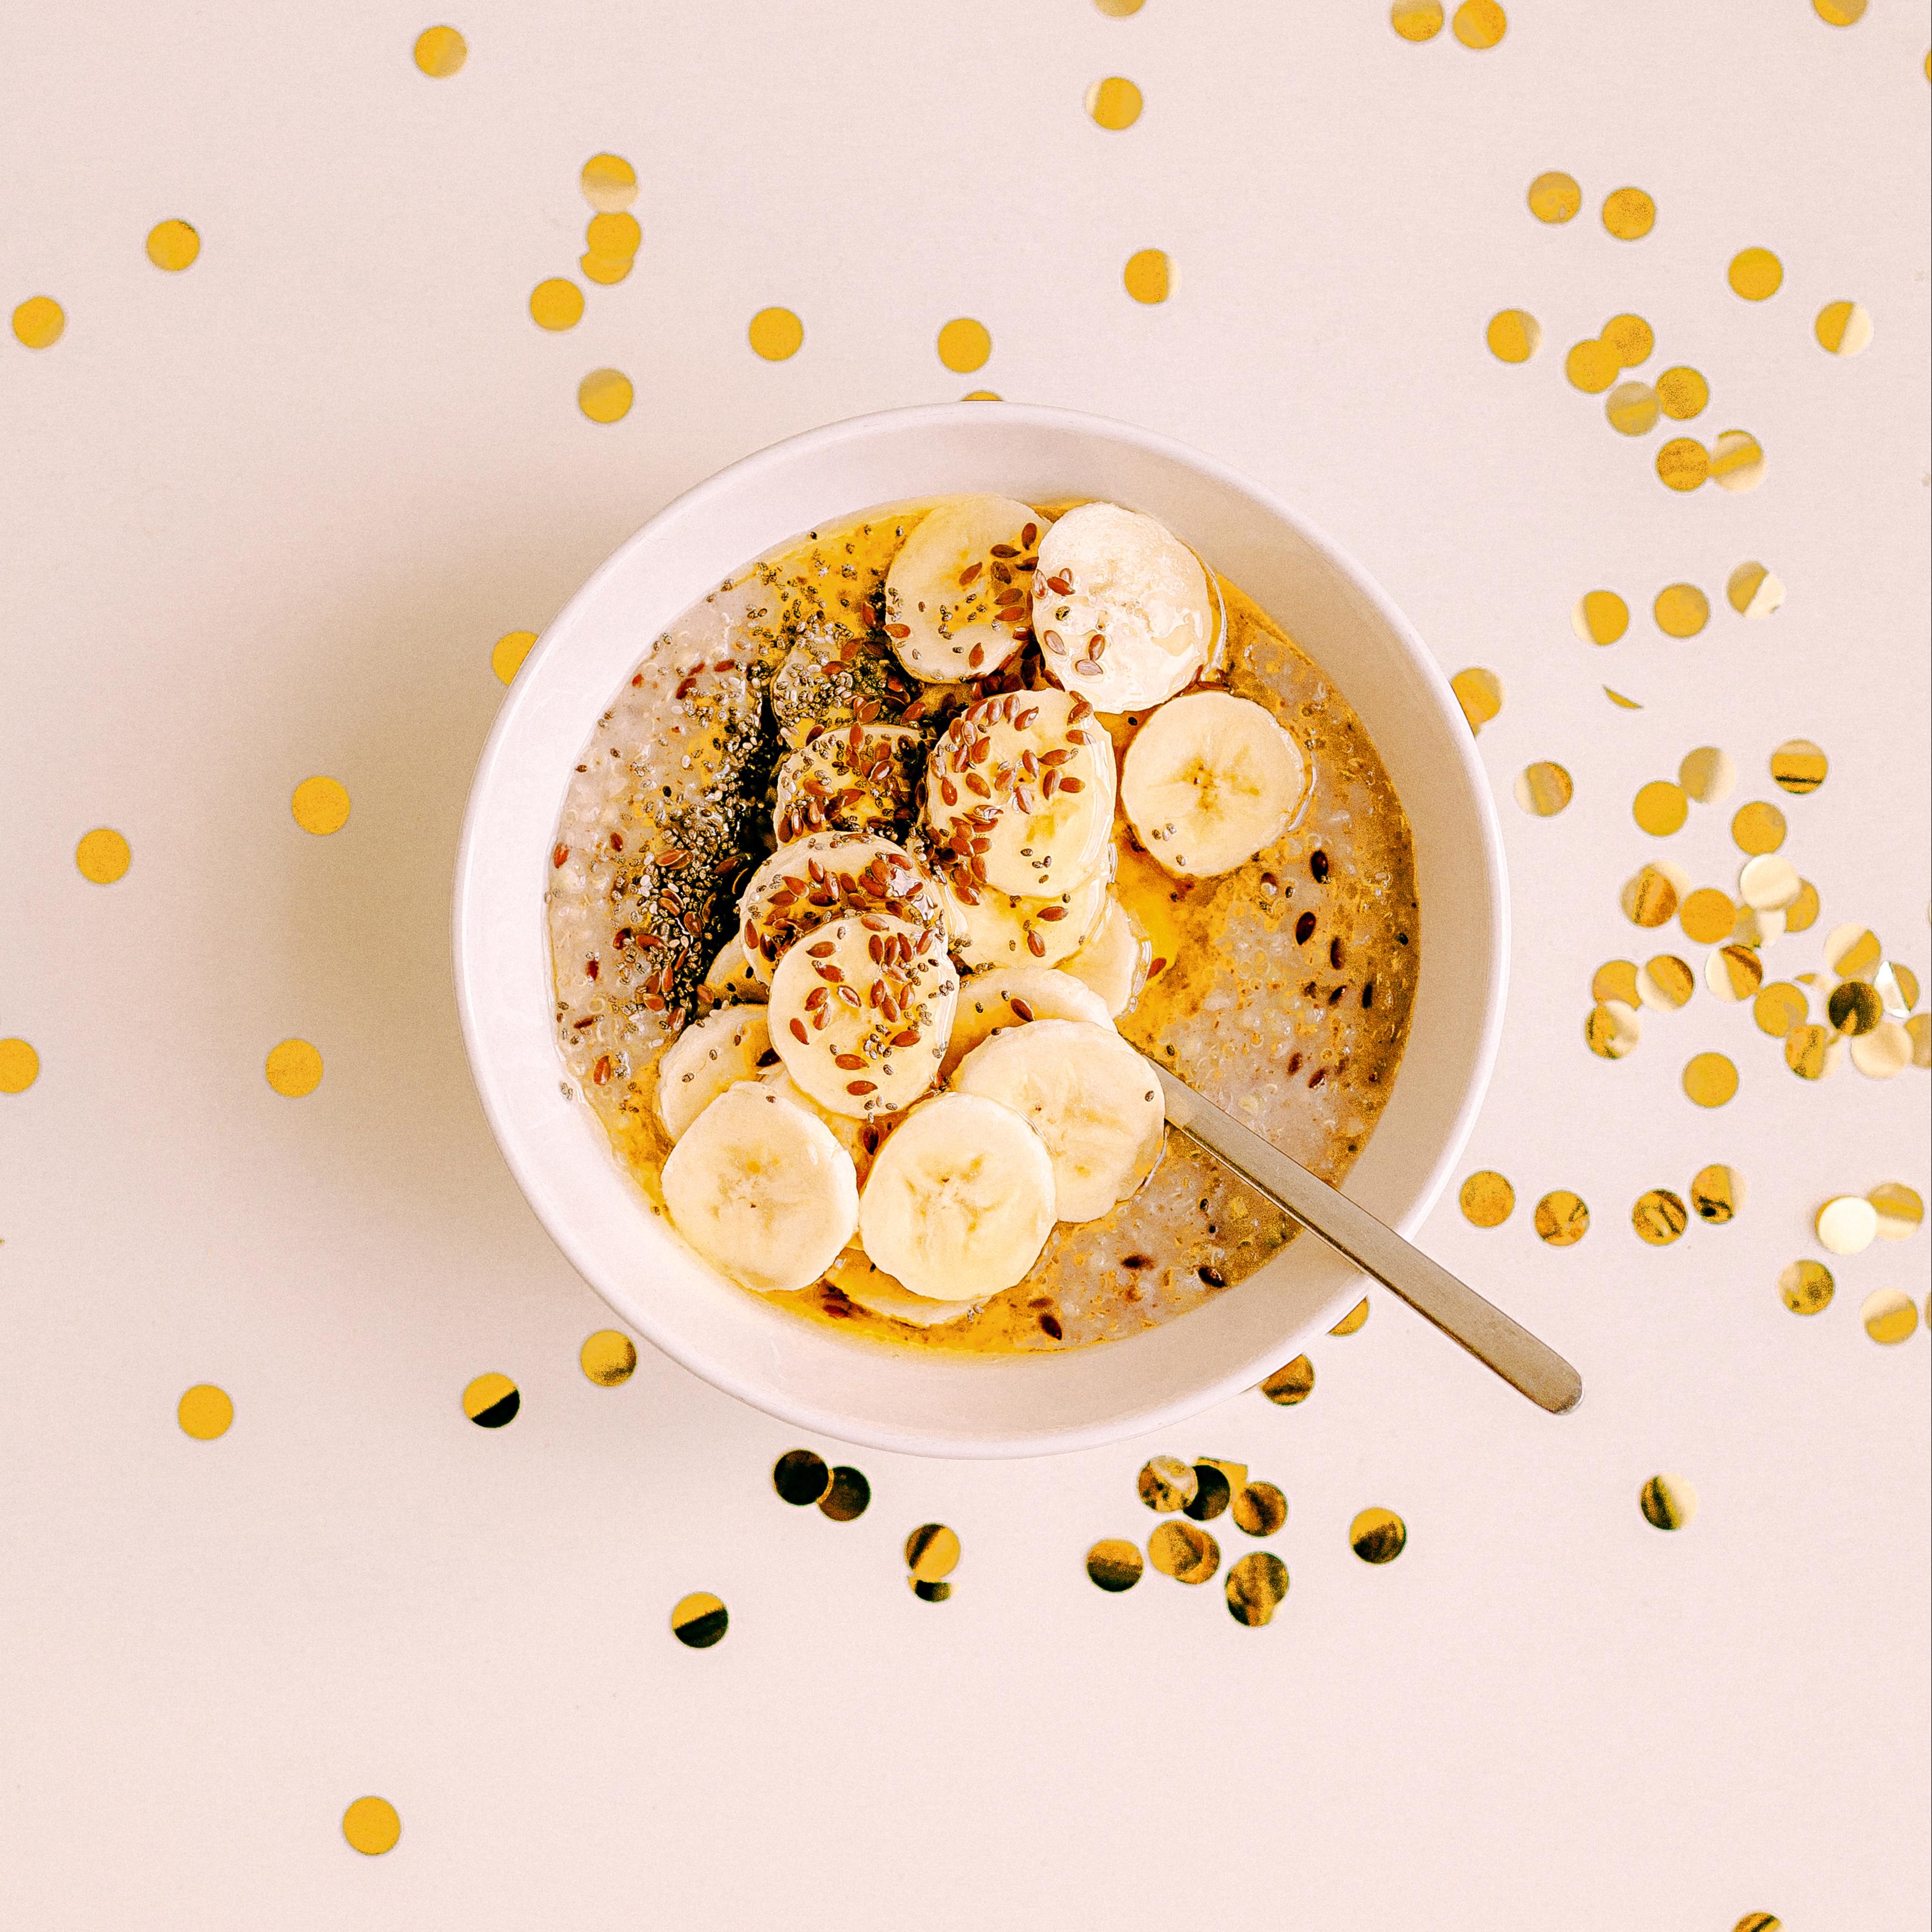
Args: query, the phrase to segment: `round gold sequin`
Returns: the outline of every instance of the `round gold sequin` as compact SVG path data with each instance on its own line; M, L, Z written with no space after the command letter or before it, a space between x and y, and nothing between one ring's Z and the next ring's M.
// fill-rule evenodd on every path
M909 1534L904 1547L904 1563L914 1580L933 1583L950 1576L960 1559L961 1549L957 1533L943 1524L926 1523Z
M1210 1579L1220 1566L1220 1552L1214 1537L1190 1522L1167 1522L1157 1528L1148 1540L1148 1555L1156 1569L1183 1583L1196 1586Z
M517 1385L508 1376L493 1371L474 1378L464 1389L461 1400L464 1413L476 1426L488 1430L501 1429L514 1419L520 1407L520 1394Z
M1685 1066L1682 1077L1683 1089L1688 1096L1700 1106L1712 1108L1727 1104L1738 1090L1738 1077L1735 1065L1726 1055L1712 1051L1695 1055Z
M629 380L620 371L608 368L593 370L583 378L578 389L578 403L582 412L593 422L608 425L623 418L632 406L634 392Z
M1512 1184L1500 1173L1485 1169L1471 1174L1463 1183L1459 1197L1461 1210L1466 1219L1477 1227L1487 1228L1502 1225L1514 1211L1515 1196Z
M1095 4L1103 14L1116 18L1127 17L1138 11L1144 0L1095 0Z
M1819 17L1827 23L1839 28L1855 25L1863 18L1867 10L1868 0L1813 0L1814 8Z
M1091 1582L1108 1593L1120 1593L1133 1587L1143 1576L1144 1564L1137 1545L1120 1538L1107 1538L1095 1543L1087 1553L1084 1567Z
M1262 1393L1277 1406L1295 1406L1306 1400L1315 1386L1316 1371L1310 1358L1301 1354L1270 1376L1259 1385Z
M1883 948L1876 934L1856 921L1835 927L1825 940L1823 952L1826 963L1839 977L1864 979L1870 976L1883 958Z
M1815 1024L1796 1026L1785 1036L1785 1056L1787 1066L1802 1078L1814 1081L1826 1077L1835 1068L1842 1047L1841 1038L1832 1030Z
M1740 251L1729 264L1728 278L1732 290L1742 298L1753 302L1762 302L1775 293L1782 283L1784 271L1780 259L1772 251L1760 247L1750 247Z
M1924 1222L1924 1202L1916 1191L1900 1182L1883 1183L1868 1190L1866 1198L1873 1207L1877 1216L1876 1234L1880 1238L1888 1240L1905 1240L1916 1233Z
M460 70L466 60L467 48L463 34L448 26L435 26L422 31L414 44L413 59L420 70L430 77L440 79L452 76Z
M1366 1324L1370 1310L1370 1300L1365 1296L1328 1331L1333 1336L1342 1336L1354 1334Z
M132 860L129 843L120 832L109 828L96 828L86 833L78 842L74 855L78 871L92 883L104 885L118 882L126 873Z
M1626 1056L1639 1045L1640 1034L1640 1018L1634 1005L1624 1000L1605 1000L1596 1004L1586 1022L1586 1040L1592 1051L1600 1057L1616 1060Z
M636 197L638 187L637 174L632 165L623 158L608 152L595 154L584 164L580 175L580 188L586 201L596 211L615 214L628 208Z
M1815 1260L1806 1259L1790 1264L1780 1274L1778 1283L1780 1294L1786 1307L1794 1313L1807 1316L1821 1312L1832 1300L1834 1291L1834 1280L1828 1268Z
M1874 1341L1885 1346L1895 1346L1910 1340L1918 1326L1918 1310L1912 1298L1896 1288L1879 1288L1868 1296L1861 1308L1861 1320L1868 1335Z
M832 1468L829 1488L817 1504L820 1512L830 1520L841 1522L856 1520L864 1514L872 1502L869 1481L861 1471L853 1466L841 1465Z
M1785 931L1793 933L1806 930L1816 922L1821 908L1820 897L1815 886L1810 881L1801 880L1798 896L1785 911Z
M0 1094L17 1094L26 1091L37 1080L40 1065L36 1049L28 1042L16 1036L0 1039Z
M947 1600L952 1592L952 1585L946 1580L934 1580L909 1576L907 1580L912 1592L920 1601L938 1603Z
M1364 1509L1354 1517L1349 1532L1350 1546L1360 1559L1370 1564L1382 1565L1395 1560L1406 1546L1406 1526L1401 1516L1386 1508L1376 1507Z
M185 1434L197 1440L213 1440L224 1434L233 1422L234 1407L231 1396L218 1385L206 1384L194 1386L182 1394L177 1406L177 1423Z
M1390 9L1390 22L1396 33L1406 40L1419 44L1430 39L1439 33L1444 22L1444 7L1433 0L1394 0Z
M1640 927L1654 928L1664 926L1676 914L1680 898L1674 883L1659 867L1647 865L1623 886L1619 901L1626 916Z
M1700 1220L1711 1226L1724 1225L1732 1220L1743 1202L1746 1187L1742 1178L1736 1169L1724 1164L1713 1164L1700 1169L1690 1184L1690 1206Z
M1820 1244L1834 1254L1850 1256L1862 1253L1877 1237L1878 1211L1865 1197L1846 1196L1832 1198L1816 1210L1815 1230Z
M1198 1484L1195 1467L1172 1456L1156 1456L1144 1465L1137 1477L1137 1493L1148 1508L1162 1514L1179 1511L1193 1499Z
M297 1038L280 1041L268 1054L264 1070L269 1085L275 1092L286 1097L302 1097L314 1091L322 1077L323 1065L322 1057L314 1045Z
M1738 872L1739 892L1746 906L1759 913L1784 912L1796 904L1804 884L1791 862L1778 854L1767 853L1749 859Z
M1663 414L1675 421L1694 419L1708 404L1710 392L1708 382L1700 372L1688 365L1676 365L1660 374L1654 382Z
M1808 1018L1808 1001L1803 989L1788 982L1779 982L1762 987L1754 1004L1754 1016L1759 1029L1773 1037L1782 1039Z
M1660 448L1655 463L1658 476L1667 488L1681 493L1695 490L1707 480L1710 473L1710 457L1702 445L1694 438L1682 437L1672 439Z
M1285 1525L1288 1511L1287 1499L1278 1486L1263 1480L1246 1483L1233 1496L1231 1513L1234 1522L1245 1534L1258 1538L1275 1535Z
M807 1507L818 1503L828 1492L832 1480L830 1468L822 1457L808 1450L796 1449L784 1453L774 1464L772 1477L774 1489L783 1501L795 1507Z
M1912 1040L1905 1027L1891 1019L1882 1020L1872 1030L1851 1039L1849 1050L1853 1065L1864 1077L1877 1080L1893 1078L1912 1063Z
M309 777L297 785L291 796L291 813L298 826L314 836L332 836L348 822L351 812L351 800L345 787L332 777L319 775Z
M1760 911L1748 906L1740 909L1732 934L1732 943L1756 950L1774 941L1784 931L1785 915L1780 911L1769 910Z
M1108 76L1092 83L1084 98L1086 112L1100 128L1112 131L1121 131L1132 126L1138 118L1144 106L1142 92L1132 81L1118 76Z
M1712 945L1721 944L1730 938L1735 921L1736 909L1727 896L1716 889L1706 887L1693 892L1679 908L1678 919L1686 936L1698 944Z
M1550 761L1539 761L1529 766L1517 776L1514 790L1521 808L1534 815L1546 817L1558 814L1568 806L1574 793L1570 773L1562 766Z
M1647 783L1639 790L1633 804L1633 814L1639 827L1652 836L1665 837L1682 829L1688 816L1688 801L1683 789L1674 782L1659 780Z
M992 336L982 323L969 318L956 318L943 326L938 336L938 352L944 366L956 373L969 373L979 368L988 359L992 349Z
M1646 1481L1640 1492L1640 1506L1646 1520L1658 1530L1676 1531L1688 1526L1696 1514L1699 1502L1694 1489L1685 1479L1673 1474L1660 1473Z
M580 1349L580 1366L585 1376L598 1387L616 1387L628 1380L635 1370L638 1358L634 1343L620 1331L607 1329L596 1331L586 1338Z
M1616 354L1622 368L1636 368L1648 359L1654 350L1654 332L1644 317L1634 314L1621 314L1610 319L1601 332L1602 338Z
M1820 310L1814 327L1817 341L1826 351L1842 358L1856 357L1869 346L1874 332L1872 318L1863 305L1855 302L1842 300L1832 302Z
M1204 1461L1192 1466L1196 1484L1196 1493L1184 1505L1184 1514L1192 1521L1208 1521L1216 1518L1228 1508L1233 1489L1226 1474L1211 1462Z
M538 634L533 632L520 630L505 633L492 648L490 662L494 674L506 686L510 683L536 641Z
M1918 991L1917 980L1909 968L1894 961L1882 962L1873 975L1873 983L1880 996L1883 1010L1893 1018L1904 1020L1916 1006Z
M565 278L550 278L537 284L528 300L530 315L538 326L548 331L558 332L573 327L581 317L584 309L584 295L574 283Z
M1603 204L1602 220L1606 230L1617 238L1630 241L1642 238L1652 231L1656 217L1655 204L1648 194L1638 188L1623 188L1611 193Z
M1592 988L1592 998L1600 1002L1618 1001L1633 1006L1639 1002L1638 970L1634 962L1616 959L1599 968L1593 977Z
M16 338L28 349L40 350L53 345L64 332L65 315L61 304L50 297L38 295L23 301L14 310L10 323Z
M1710 607L1707 596L1696 586L1679 582L1666 586L1658 592L1653 604L1653 616L1659 629L1673 638L1685 639L1700 633L1708 621Z
M1690 752L1679 764L1678 782L1690 798L1702 805L1721 802L1735 787L1737 775L1736 764L1728 753L1717 747L1700 747Z
M1827 998L1828 1022L1840 1034L1855 1036L1870 1033L1879 1026L1884 1017L1876 988L1864 980L1847 980L1833 989Z
M1733 609L1748 619L1759 620L1773 614L1783 604L1786 594L1785 585L1762 563L1749 560L1735 567L1726 580L1726 598Z
M1756 951L1749 946L1732 944L1712 952L1707 958L1705 971L1706 983L1713 994L1724 1002L1735 1004L1755 1000L1763 982L1763 966Z
M1628 436L1646 434L1657 425L1660 409L1655 391L1648 384L1637 380L1618 384L1605 399L1606 417L1613 428Z
M1914 1014L1905 1024L1911 1044L1912 1065L1922 1070L1932 1066L1932 1015ZM7 1042L0 1042L0 1090L4 1090L4 1052Z
M1241 1558L1232 1567L1224 1589L1229 1612L1237 1622L1251 1628L1266 1625L1286 1594L1289 1586L1288 1573L1279 1557L1269 1552L1253 1552Z
M1754 855L1777 851L1784 842L1787 829L1784 816L1778 807L1760 801L1745 804L1732 818L1731 829L1733 841L1741 850Z
M1499 44L1507 32L1507 16L1504 8L1495 0L1462 0L1452 19L1452 31L1457 41L1475 50L1486 50Z
M634 263L634 256L628 254L611 256L586 253L578 258L580 271L588 280L601 286L614 286L626 278Z
M1598 394L1609 389L1616 381L1622 365L1613 347L1601 339L1592 339L1575 344L1568 353L1565 363L1566 375L1573 386L1587 394Z
M1550 1246L1566 1247L1576 1244L1587 1234L1589 1225L1588 1208L1580 1196L1569 1190L1556 1190L1546 1195L1537 1204L1533 1222L1539 1238Z
M1498 716L1503 705L1503 690L1501 681L1495 672L1480 668L1468 668L1458 673L1450 680L1451 688L1473 732L1479 733L1483 725Z
M788 359L801 347L805 334L802 322L793 311L782 307L768 307L754 314L748 327L748 340L754 351L763 359L775 362Z
M1560 171L1549 171L1536 176L1529 186L1526 199L1531 212L1539 220L1554 225L1568 222L1579 212L1582 204L1582 190L1574 177Z
M1123 277L1125 290L1133 299L1144 304L1156 304L1165 302L1173 290L1174 278L1169 258L1162 250L1147 248L1135 253L1126 262Z
M146 239L146 249L148 259L155 266L169 272L180 272L192 265L200 254L200 242L197 231L185 220L170 219L159 223L151 230Z
M1538 352L1541 340L1540 327L1534 316L1522 309L1513 308L1502 310L1492 317L1485 333L1487 346L1497 358L1510 364L1525 363Z
M1686 1004L1695 991L1695 975L1688 963L1676 956L1659 955L1649 960L1639 972L1637 982L1640 1003L1654 1010L1675 1010Z
M1678 1239L1688 1225L1688 1213L1682 1198L1666 1190L1647 1190L1634 1204L1631 1222L1636 1232L1648 1245L1667 1246Z
M1627 632L1629 620L1628 606L1616 592L1599 590L1585 593L1572 610L1572 628L1580 640L1602 646L1618 641Z
M1780 744L1772 754L1769 763L1771 776L1780 788L1792 794L1803 795L1816 790L1824 782L1828 772L1828 761L1822 749L1812 741L1796 738Z
M354 1850L367 1856L378 1856L389 1852L399 1840L402 1826L398 1810L388 1800L376 1796L364 1796L351 1802L342 1816L341 1828L346 1840Z
M712 1647L723 1639L728 1627L729 1613L722 1600L710 1592L694 1592L683 1597L673 1607L670 1620L673 1636L687 1647L698 1648Z
M1766 472L1764 452L1755 437L1746 430L1728 430L1721 434L1711 448L1709 462L1710 479L1729 492L1740 493L1755 489L1762 481Z

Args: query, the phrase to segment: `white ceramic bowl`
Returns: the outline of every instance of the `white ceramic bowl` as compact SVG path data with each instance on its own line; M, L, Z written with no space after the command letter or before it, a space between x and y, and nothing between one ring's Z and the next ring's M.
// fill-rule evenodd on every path
M1197 1312L1127 1341L1057 1354L956 1358L869 1343L796 1318L714 1275L675 1241L620 1167L586 1103L566 1097L554 1034L544 898L554 830L572 770L598 718L649 641L725 576L796 535L874 506L944 493L983 490L1035 502L1088 496L1121 501L1160 518L1271 613L1335 679L1372 734L1413 824L1421 907L1420 983L1409 1040L1390 1103L1347 1184L1352 1197L1405 1232L1420 1224L1455 1164L1486 1084L1501 1022L1507 966L1506 885L1493 810L1469 732L1444 679L1402 616L1357 566L1266 491L1203 454L1138 429L1069 412L976 402L878 414L809 432L736 464L674 502L608 560L548 629L507 695L476 772L459 856L454 908L456 989L475 1080L505 1156L538 1216L572 1263L635 1331L712 1384L807 1430L884 1449L952 1456L1018 1456L1074 1449L1155 1429L1254 1385L1363 1292L1363 1278L1312 1237L1294 1241L1271 1265Z

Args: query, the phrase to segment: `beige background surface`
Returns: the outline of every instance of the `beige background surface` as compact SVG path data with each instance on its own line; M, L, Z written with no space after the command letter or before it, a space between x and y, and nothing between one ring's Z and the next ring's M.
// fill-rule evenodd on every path
M0 1033L30 1040L38 1082L0 1100L0 1922L38 1928L1160 1926L1256 1915L1322 1926L1728 1931L1753 1910L1798 1932L1891 1932L1928 1910L1928 1359L1874 1344L1858 1310L1896 1286L1923 1302L1928 1244L1917 1237L1835 1263L1838 1294L1810 1320L1780 1304L1826 1196L1897 1179L1927 1191L1925 1076L1793 1079L1747 1006L1650 1015L1632 1058L1593 1058L1581 1039L1595 968L1646 952L1616 887L1658 848L1630 822L1636 786L1718 743L1737 758L1733 803L1667 842L1700 883L1730 885L1732 806L1753 796L1784 805L1825 914L1774 970L1813 970L1840 921L1868 922L1923 981L1927 898L1927 19L1887 0L1835 30L1798 0L1696 9L1518 0L1502 46L1406 45L1385 9L1297 0L1151 0L1132 19L1085 0L986 0L974 7L464 4L460 74L432 81L411 64L431 16L353 4L14 7L6 24L0 309L47 293L63 304L62 339L38 353L0 335ZM1508 701L1480 743L1499 788L1517 922L1510 1028L1468 1166L1508 1174L1519 1207L1499 1229L1469 1226L1450 1198L1427 1245L1538 1328L1582 1366L1586 1405L1552 1422L1496 1384L1396 1306L1311 1348L1320 1377L1295 1408L1250 1396L1177 1438L988 1468L858 1457L874 1486L851 1525L788 1509L768 1468L790 1433L650 1356L614 1390L580 1372L601 1308L536 1228L497 1157L467 1080L446 956L446 896L467 774L500 696L491 644L541 625L623 536L674 494L738 455L814 424L983 386L1172 432L1247 468L1312 514L1380 577L1447 668L1482 665ZM1120 1598L1088 1583L1082 1556L1102 1535L1145 1538L1134 1472L1150 1452L1244 1460L1280 1484L1294 1589L1264 1630L1154 1575ZM1712 379L1694 432L1743 426L1769 454L1750 494L1664 490L1634 441L1563 380L1570 344L1634 309ZM599 149L636 164L638 266L572 332L547 334L525 302L541 278L573 273L588 211L576 176ZM1733 1223L1644 1246L1629 1208L1726 1160L1750 1192ZM930 1518L958 1531L965 1555L943 1606L906 1589L905 1532ZM1351 1552L1348 1526L1364 1506L1396 1509L1410 1530L1398 1562L1372 1569ZM332 838L301 832L288 800L313 772L338 778L354 801ZM344 1807L377 1792L398 1808L395 1850L364 1859L345 1844ZM1710 593L1708 628L1682 644L1648 618L1655 590L1680 578ZM670 1604L688 1589L721 1594L733 1616L722 1645L672 1641ZM291 1102L263 1078L266 1051L294 1034L320 1048L326 1073ZM1578 1246L1547 1248L1529 1210L1546 1191L1575 1189L1594 1224ZM1599 585L1634 612L1620 644L1598 651L1574 636L1568 612ZM500 1369L520 1385L522 1412L486 1433L460 1407L468 1380ZM1816 739L1833 760L1815 796L1768 784L1771 748ZM1701 1508L1684 1531L1654 1530L1636 1507L1658 1471L1695 1485ZM1484 325L1519 304L1540 319L1542 352L1507 368L1484 347ZM1723 585L1756 557L1790 587L1762 623L1736 616ZM1876 322L1856 361L1823 353L1812 319L1855 297ZM1739 248L1777 250L1786 282L1770 302L1738 300L1724 266ZM1548 820L1510 800L1533 758L1572 773L1576 801ZM1730 1054L1740 1091L1706 1113L1678 1086L1694 1052ZM232 1428L211 1443L178 1428L190 1384L214 1381L235 1401ZM1086 88L1109 74L1135 79L1146 109L1123 133L1082 112ZM991 360L962 378L941 366L936 332L969 314L990 328ZM1531 178L1561 168L1582 184L1582 213L1559 228L1528 213ZM164 274L142 254L158 220L178 216L202 238L195 265ZM575 402L588 370L610 364L638 402L608 428ZM1654 196L1655 230L1613 240L1596 217L1612 188ZM132 847L124 879L83 879L76 842L110 826ZM1126 297L1122 265L1166 248L1179 275L1158 307ZM803 319L802 350L760 361L751 315L781 303Z

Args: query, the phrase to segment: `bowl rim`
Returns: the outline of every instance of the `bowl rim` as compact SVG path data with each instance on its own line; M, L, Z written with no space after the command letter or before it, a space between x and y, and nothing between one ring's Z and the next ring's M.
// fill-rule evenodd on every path
M685 1343L675 1322L659 1322L649 1309L619 1308L598 1285L593 1258L568 1220L547 1212L542 1190L526 1174L515 1124L503 1117L490 1077L468 926L484 802L555 639L635 550L651 542L665 524L702 514L710 500L734 494L805 455L864 440L887 425L901 432L969 421L1096 436L1192 472L1244 497L1288 528L1358 594L1396 639L1436 708L1452 728L1446 734L1482 833L1480 859L1490 908L1486 941L1492 964L1477 1026L1468 1079L1432 1163L1394 1226L1410 1238L1434 1208L1466 1144L1484 1101L1500 1046L1510 974L1510 922L1508 874L1495 800L1472 733L1445 674L1401 609L1348 552L1270 490L1232 465L1174 438L1108 417L1064 407L990 400L909 406L868 412L801 431L736 459L668 500L586 576L543 630L501 702L475 766L456 853L451 906L454 994L473 1085L506 1165L546 1233L587 1286L656 1348L702 1379L762 1412L820 1436L890 1452L978 1461L1076 1452L1166 1426L1251 1388L1258 1378L1244 1366L1166 1400L1092 1422L991 1438L932 1428L913 1435L820 1405L773 1380L759 1383ZM1366 1293L1369 1278L1358 1275L1351 1286Z

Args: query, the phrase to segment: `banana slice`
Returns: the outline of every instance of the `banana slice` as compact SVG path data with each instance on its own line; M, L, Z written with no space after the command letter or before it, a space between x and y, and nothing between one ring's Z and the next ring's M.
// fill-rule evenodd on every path
M857 1248L848 1248L828 1272L826 1279L849 1300L878 1315L920 1328L944 1325L974 1313L982 1304L979 1299L938 1300L912 1292L877 1267Z
M998 968L968 978L961 986L940 1077L947 1080L964 1058L996 1030L1046 1019L1078 1020L1111 1028L1112 1021L1099 994L1064 971L1043 967L1023 966Z
M819 731L806 745L787 755L776 770L776 834L782 843L826 829L878 830L896 837L909 827L915 813L915 784L923 763L925 736L913 726L854 723L842 728Z
M857 1224L858 1190L854 1163L822 1122L757 1082L728 1088L692 1123L664 1163L660 1179L666 1206L675 1228L707 1262L740 1284L760 1292L793 1291L808 1286L829 1268L851 1238Z
M1024 898L1069 892L1102 872L1108 860L1115 792L1112 742L1084 700L1055 689L1011 692L980 701L957 716L932 752L926 773L925 812L936 863L962 869L970 882Z
M657 1111L670 1139L675 1143L710 1103L736 1082L754 1078L764 1067L775 1062L764 1009L758 1004L726 1007L688 1025L665 1048L658 1064Z
M720 950L700 986L718 1004L746 1003L764 1004L768 996L768 987L747 960L742 940L735 935Z
M994 495L967 495L943 499L925 514L899 550L887 572L884 593L885 632L902 664L917 678L934 682L980 676L998 669L1018 651L1031 625L1030 577L1037 561L1034 548L1045 520L1025 504Z
M1039 1137L1014 1112L992 1100L972 1094L947 1092L914 1108L885 1142L874 1162L860 1203L860 1235L868 1258L912 1293L940 1303L982 1299L1022 1280L1038 1257L1054 1220L1054 1167Z
M1186 694L1161 706L1144 722L1128 748L1120 779L1122 802L1141 842L1164 869L1180 877L1209 877L1232 871L1281 837L1306 794L1307 763L1297 745L1263 706L1223 692L1204 691Z
M879 1132L854 1117L837 1114L821 1106L794 1082L782 1060L756 1076L760 1083L783 1099L819 1118L851 1159L862 1186L875 1150Z
M1116 1019L1133 1004L1143 986L1151 953L1150 946L1120 900L1109 892L1105 908L1094 929L1078 950L1059 963L1063 972L1085 983L1102 1001L1109 1019Z
M1159 1162L1165 1119L1157 1082L1144 1061L1108 1024L1050 1018L995 1034L968 1054L952 1077L954 1090L990 1099L1010 1108L1035 1130L1052 1157L1057 1218L1070 1222L1094 1220L1136 1191Z
M1107 902L1108 881L1104 872L1055 897L1017 897L974 882L970 874L956 867L938 872L938 889L947 914L949 939L955 955L969 971L1000 965L1034 962L1052 966L1076 950L1094 928Z
M904 847L884 836L867 832L814 832L777 849L757 868L741 895L738 910L740 937L747 958L760 980L769 984L776 964L796 939L844 914L879 912L943 931L946 919L936 886L928 874Z
M772 1040L790 1076L808 1096L831 1112L867 1119L907 1108L933 1084L951 1028L958 982L938 932L877 913L837 919L799 941L780 959L772 980L769 1011Z
M1191 550L1154 519L1111 503L1094 502L1069 511L1048 530L1041 543L1034 584L1034 622L1046 669L1056 681L1109 713L1144 710L1172 698L1199 675L1216 642L1218 602L1202 564Z

